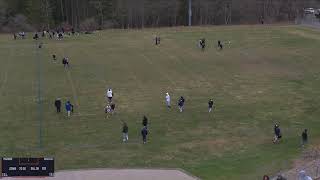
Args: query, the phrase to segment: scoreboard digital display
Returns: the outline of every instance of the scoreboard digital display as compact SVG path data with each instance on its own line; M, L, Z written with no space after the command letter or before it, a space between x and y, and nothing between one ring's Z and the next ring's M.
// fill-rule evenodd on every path
M18 176L23 177L38 176L45 177L49 176L50 177L54 175L54 159L52 158L2 158L1 161L2 167L2 171L1 176L4 177L16 177Z

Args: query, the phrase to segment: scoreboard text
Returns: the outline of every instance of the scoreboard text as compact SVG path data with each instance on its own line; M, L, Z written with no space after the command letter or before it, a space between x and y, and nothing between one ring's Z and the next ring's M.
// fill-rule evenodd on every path
M54 174L54 159L52 158L2 158L2 171L1 176L3 177L26 176L44 176L42 177L49 176L53 176Z

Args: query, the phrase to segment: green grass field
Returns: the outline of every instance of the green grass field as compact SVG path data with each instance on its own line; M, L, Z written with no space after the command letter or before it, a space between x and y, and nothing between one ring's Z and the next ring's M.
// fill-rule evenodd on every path
M320 59L320 31L296 26L224 26L216 27L173 28L137 30L111 30L68 38L62 41L52 40L44 40L44 49L37 50L35 42L30 39L13 41L11 35L0 35L0 156L50 156L55 157L57 169L108 168L158 167L167 168L181 168L205 180L228 180L259 179L264 174L273 174L281 170L290 168L291 163L300 153L300 134L304 128L309 128L312 144L320 137L319 124L320 110ZM61 114L56 114L53 104L56 97L61 97L63 101L70 100L75 106L75 112L70 119L66 117L65 111ZM107 87L112 87L115 94L116 112L114 116L107 118L104 113L105 100L104 95ZM179 113L176 105L169 111L165 105L164 99L166 91L170 93L174 106L182 94L186 99L185 112ZM143 115L148 116L150 123L149 143L143 146L139 135ZM274 122L279 122L283 132L283 141L277 145L272 144ZM129 127L129 143L123 144L121 138L122 121L127 122ZM202 37L206 37L208 45L207 51L203 52L197 48L197 40ZM206 111L209 98L214 98L216 106L215 112L210 114ZM65 70L60 62L63 56L68 56L71 63L71 70ZM217 39L227 42L223 51L219 51L215 48ZM39 67L41 76L40 80L42 107L38 107ZM155 48L152 39L157 34L161 36L161 45ZM53 63L51 54L57 54L58 63ZM42 148L39 148L41 123ZM40 109L42 113L42 121L37 117Z

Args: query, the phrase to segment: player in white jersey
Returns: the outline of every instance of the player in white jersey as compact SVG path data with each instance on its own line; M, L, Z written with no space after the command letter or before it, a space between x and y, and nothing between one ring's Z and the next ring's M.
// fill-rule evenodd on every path
M107 95L106 93L109 103L113 102L112 101L113 95L112 89L108 89L107 91Z
M170 93L166 93L166 97L165 98L167 107L170 108L171 108L171 98L169 94Z

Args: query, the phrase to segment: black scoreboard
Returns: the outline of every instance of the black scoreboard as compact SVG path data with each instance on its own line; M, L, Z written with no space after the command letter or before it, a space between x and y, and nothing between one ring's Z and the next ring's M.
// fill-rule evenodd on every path
M23 177L23 176L27 177L34 176L39 176L43 177L52 176L54 175L54 159L52 158L2 158L2 171L1 176L4 177L13 177L18 176Z

